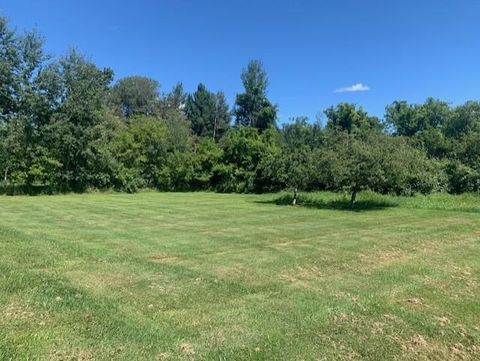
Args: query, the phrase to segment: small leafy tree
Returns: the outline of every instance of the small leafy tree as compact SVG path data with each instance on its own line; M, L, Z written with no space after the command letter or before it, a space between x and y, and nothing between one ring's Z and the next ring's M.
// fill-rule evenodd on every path
M359 137L355 137L348 133L344 132L335 134L333 139L329 140L330 149L328 153L330 170L330 175L341 189L349 191L351 195L350 203L353 208L359 191L370 190L382 193L393 192L401 194L410 193L417 191L431 191L434 186L429 180L432 174L425 174L425 169L429 169L429 161L422 152L412 147L402 138L391 138L384 134L372 133Z

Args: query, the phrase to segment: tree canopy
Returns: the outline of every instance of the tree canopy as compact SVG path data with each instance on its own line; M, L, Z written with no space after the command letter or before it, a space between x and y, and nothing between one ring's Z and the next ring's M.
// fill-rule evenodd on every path
M228 130L230 123L230 114L224 94L222 92L214 93L208 91L205 85L199 84L196 91L187 97L185 111L187 117L191 123L192 128L195 134L199 136L205 136L217 140Z
M156 80L141 76L130 76L119 80L113 87L111 93L111 101L114 109L122 116L127 118L131 116L140 115L152 116L158 113L159 101L159 93L158 91L159 85Z
M242 73L241 78L245 91L236 96L234 112L237 125L254 127L262 130L266 129L270 126L275 126L277 115L277 107L271 103L267 97L268 78L261 62L257 60L249 62L247 67Z
M240 75L244 90L237 96L231 109L222 91L211 91L202 82L190 95L179 82L168 92L160 92L159 81L143 76L128 76L113 83L113 69L99 67L75 49L58 58L46 55L41 36L34 32L19 33L11 29L5 19L0 19L0 190L11 194L109 189L131 192L147 187L165 190L213 190L223 192L271 192L287 189L340 191L349 193L354 205L357 192L364 190L408 195L438 191L460 192L480 192L480 101L470 101L455 107L442 100L428 98L423 104L410 104L399 99L386 107L384 119L373 116L356 104L340 103L325 110L326 123L312 122L303 116L277 127L277 107L267 97L268 77L261 61L251 61Z

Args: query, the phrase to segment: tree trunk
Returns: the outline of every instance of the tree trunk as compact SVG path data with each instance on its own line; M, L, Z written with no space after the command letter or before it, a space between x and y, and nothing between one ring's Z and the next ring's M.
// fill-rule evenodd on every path
M8 166L7 166L4 173L4 180L5 184L7 182L8 170Z
M293 199L292 201L292 205L295 206L297 202L297 188L295 188L294 191Z
M357 190L353 190L351 195L350 206L352 208L354 208L356 200L357 192Z
M215 113L214 123L213 136L213 141L217 140L216 139L217 122L217 117Z

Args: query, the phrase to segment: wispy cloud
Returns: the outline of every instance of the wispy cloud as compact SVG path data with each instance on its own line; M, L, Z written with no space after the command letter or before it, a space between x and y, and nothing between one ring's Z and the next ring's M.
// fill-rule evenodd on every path
M352 85L352 86L340 88L335 90L334 92L336 93L353 92L362 92L369 91L370 89L368 86L361 83L359 83Z

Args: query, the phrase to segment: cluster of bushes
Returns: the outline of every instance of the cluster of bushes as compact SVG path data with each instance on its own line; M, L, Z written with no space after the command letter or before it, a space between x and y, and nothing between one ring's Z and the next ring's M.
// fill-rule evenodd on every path
M113 70L100 68L75 51L57 60L52 60L44 53L42 39L35 33L15 34L0 17L0 191L7 193L49 193L95 189L114 189L131 193L146 187L174 191L212 190L223 192L271 192L289 188L308 190L349 190L353 201L359 191L367 189L382 193L410 194L443 191L456 193L480 191L480 102L471 102L455 107L431 98L419 106L397 101L387 107L384 121L368 115L363 109L351 104L341 104L326 110L324 124L298 117L282 127L276 126L277 108L267 97L267 77L260 62L252 61L240 76L246 90L237 96L233 110L229 107L222 92L211 92L201 83L193 94L186 94L180 84L167 93L160 93L158 82L142 76L126 77L113 84Z

